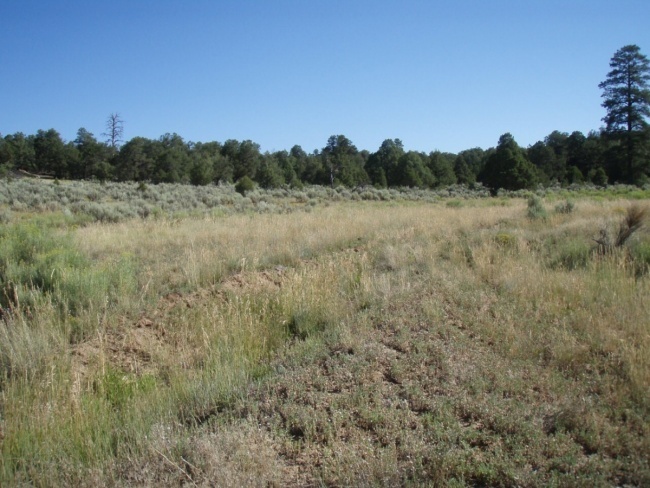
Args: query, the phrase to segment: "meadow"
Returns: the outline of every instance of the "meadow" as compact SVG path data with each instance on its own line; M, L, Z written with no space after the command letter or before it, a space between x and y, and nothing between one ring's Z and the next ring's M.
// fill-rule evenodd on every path
M232 187L2 180L0 194L0 486L157 486L646 486L650 484L650 190L631 187L551 189L490 195L485 189L456 187L435 191L322 188L256 190L240 196Z

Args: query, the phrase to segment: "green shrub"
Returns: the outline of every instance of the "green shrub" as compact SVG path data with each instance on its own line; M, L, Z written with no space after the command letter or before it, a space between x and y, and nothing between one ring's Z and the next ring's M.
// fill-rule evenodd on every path
M0 224L6 224L10 222L11 220L12 214L11 216L11 211L7 209L4 209L0 210Z
M507 233L501 232L494 236L494 241L499 248L511 250L517 248L517 241L516 237Z
M568 214L572 213L575 207L575 205L572 201L567 199L565 202L558 203L555 208L555 212L557 213L564 214Z
M243 196L245 196L247 192L252 191L255 187L255 183L248 176L244 176L238 180L235 186L235 190Z
M547 213L541 198L535 195L531 195L528 199L528 206L527 215L529 219L533 220L540 219L544 219L547 217Z

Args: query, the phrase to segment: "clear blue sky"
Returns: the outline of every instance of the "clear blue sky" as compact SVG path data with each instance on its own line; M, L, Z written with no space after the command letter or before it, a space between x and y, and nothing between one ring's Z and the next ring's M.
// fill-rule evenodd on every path
M601 127L604 114L598 84L605 78L613 52L627 44L638 44L645 55L650 55L650 0L458 0L454 1L370 0L114 0L109 2L90 0L0 0L0 133L35 133L39 129L56 128L65 140L73 140L81 126L100 139L109 113L118 112L125 121L124 140L137 136L155 138L174 131L188 141L254 140L265 151L288 149L298 143L308 152L322 148L331 134L344 134L360 149L376 150L385 138L401 138L406 149L451 151L495 146L500 135L510 131L522 147L533 144L554 130L587 132Z

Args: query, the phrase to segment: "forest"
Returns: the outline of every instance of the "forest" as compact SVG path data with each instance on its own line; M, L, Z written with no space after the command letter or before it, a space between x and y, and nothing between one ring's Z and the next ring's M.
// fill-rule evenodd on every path
M510 190L529 189L557 184L564 185L587 182L602 186L612 183L629 183L643 186L650 181L650 130L645 118L650 115L650 65L638 47L630 44L617 51L610 63L612 70L599 86L602 90L605 126L586 135L579 131L569 133L556 130L527 148L520 147L509 132L501 136L496 147L467 149L455 154L441 151L419 152L406 149L400 139L386 139L375 152L358 149L346 135L331 135L322 149L308 153L297 144L288 150L262 153L255 141L229 139L224 142L189 142L176 133L167 133L156 139L134 137L123 144L124 121L117 112L107 117L105 139L101 141L83 127L79 129L74 141L65 141L56 129L42 130L28 136L20 132L0 137L0 174L10 175L19 170L59 179L129 181L204 185L249 180L263 188L300 187L307 185L433 188L455 184L472 185L478 181L494 191L500 188Z

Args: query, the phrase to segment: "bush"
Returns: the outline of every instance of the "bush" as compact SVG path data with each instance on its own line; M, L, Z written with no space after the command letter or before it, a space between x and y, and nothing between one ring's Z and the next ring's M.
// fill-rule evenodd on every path
M255 184L248 176L244 176L238 180L235 186L235 190L243 196L245 196L247 192L251 191L255 188Z
M572 213L575 207L574 203L568 199L564 202L560 203L556 205L555 209L556 213L564 214L568 214Z
M541 198L535 195L531 195L528 200L528 209L527 214L529 219L533 220L540 219L544 219L547 217L547 213Z
M509 233L501 232L494 236L494 242L499 248L511 250L516 249L518 245L516 237Z
M0 224L6 224L10 222L12 217L11 214L10 210L6 209L2 209L1 211L0 209Z

